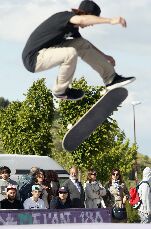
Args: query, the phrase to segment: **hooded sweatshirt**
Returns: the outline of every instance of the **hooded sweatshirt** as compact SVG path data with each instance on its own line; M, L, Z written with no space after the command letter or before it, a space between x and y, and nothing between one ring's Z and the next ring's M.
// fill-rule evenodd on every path
M142 204L140 206L138 210L146 214L147 212L147 214L151 214L151 168L147 167L143 170L143 177L142 181L147 181L148 183L149 184L145 183L142 183L139 187L138 191L141 201L142 199Z

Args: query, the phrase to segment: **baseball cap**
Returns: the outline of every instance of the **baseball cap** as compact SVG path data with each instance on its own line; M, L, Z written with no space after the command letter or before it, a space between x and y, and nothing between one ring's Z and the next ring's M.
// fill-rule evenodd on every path
M58 192L61 193L68 193L68 191L66 187L60 187Z
M9 190L13 189L17 190L17 187L15 185L11 185L11 184L7 186L6 191L10 191Z
M39 185L33 185L32 187L32 191L38 191L42 192L42 187Z
M91 15L100 16L101 10L99 6L93 1L89 0L83 0L80 4L78 9L71 9L76 12L77 12L77 13L81 11L82 12L84 12L89 15L89 14Z

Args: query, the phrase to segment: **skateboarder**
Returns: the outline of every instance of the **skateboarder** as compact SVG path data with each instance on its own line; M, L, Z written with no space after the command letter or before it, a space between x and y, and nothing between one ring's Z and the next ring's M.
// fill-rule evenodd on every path
M36 28L30 36L27 42L23 51L22 57L24 65L28 71L33 72L38 72L46 70L51 68L55 66L60 66L56 82L53 88L53 94L58 98L63 99L78 100L84 96L84 92L79 89L70 88L69 85L71 84L74 73L76 68L77 62L77 58L79 57L99 73L102 78L107 89L111 89L122 86L131 82L135 80L135 77L123 77L117 74L114 69L115 61L112 57L105 54L99 50L92 44L87 40L83 38L79 32L79 28L84 28L88 26L99 24L109 24L114 25L119 24L123 27L126 27L126 22L124 18L120 17L112 18L108 18L100 17L101 10L99 6L94 2L89 0L83 0L80 4L78 9L73 9L70 11L60 12L53 15L46 20Z

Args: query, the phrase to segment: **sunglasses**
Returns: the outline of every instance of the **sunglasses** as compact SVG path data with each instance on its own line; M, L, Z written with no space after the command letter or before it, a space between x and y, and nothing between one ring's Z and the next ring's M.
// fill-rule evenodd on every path
M59 192L59 194L67 194L67 192Z
M112 173L112 175L117 176L119 176L119 173Z
M98 174L94 173L92 173L90 174L96 176Z

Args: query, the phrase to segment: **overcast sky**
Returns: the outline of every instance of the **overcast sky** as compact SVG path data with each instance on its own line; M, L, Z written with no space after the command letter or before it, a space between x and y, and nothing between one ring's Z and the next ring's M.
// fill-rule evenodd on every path
M127 138L133 143L134 139L133 116L132 101L141 101L140 105L135 106L136 122L136 138L139 148L140 153L151 156L151 138L150 134L151 130L151 81L151 24L151 0L95 0L100 5L102 12L101 17L110 17L123 16L127 21L128 28L123 28L119 25L98 25L80 30L82 36L89 40L105 53L114 57L116 61L116 71L120 74L127 76L136 76L137 80L128 86L129 95L121 108L114 115L118 122L120 127L125 133ZM51 89L56 76L58 68L53 69L40 73L33 74L28 72L23 66L21 58L21 54L27 39L32 31L44 20L54 13L61 11L68 10L79 6L80 0L0 0L0 96L11 101L16 100L22 101L25 97L23 95L32 84L36 80L45 76L47 86ZM89 85L103 85L102 78L85 63L79 60L75 75L76 79L85 76Z

